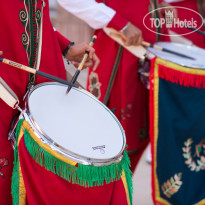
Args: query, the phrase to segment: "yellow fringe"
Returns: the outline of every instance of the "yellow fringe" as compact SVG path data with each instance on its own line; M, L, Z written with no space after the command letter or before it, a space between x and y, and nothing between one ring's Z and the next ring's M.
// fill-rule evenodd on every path
M162 58L157 58L155 62L155 64L158 64L156 65L160 64L173 69L179 71L190 74L201 75L205 75L205 70L203 69L195 69L186 67L170 62L166 60L160 59Z

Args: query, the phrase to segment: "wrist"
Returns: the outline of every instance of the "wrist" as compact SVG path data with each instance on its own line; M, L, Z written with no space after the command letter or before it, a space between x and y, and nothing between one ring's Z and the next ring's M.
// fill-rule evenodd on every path
M74 42L70 42L66 48L63 53L63 55L65 58L67 54L69 49L71 49L69 48L75 44Z
M125 31L131 23L129 22L119 31L121 32Z

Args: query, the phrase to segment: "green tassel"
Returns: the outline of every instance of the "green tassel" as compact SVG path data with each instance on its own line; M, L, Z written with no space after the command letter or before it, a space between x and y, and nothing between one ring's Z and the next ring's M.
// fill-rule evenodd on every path
M132 181L132 174L129 168L130 164L129 158L126 150L124 151L124 155L122 160L118 163L114 163L110 165L106 166L96 166L78 164L78 166L73 166L60 160L49 153L39 146L39 145L32 137L26 128L24 131L24 141L27 149L30 154L35 161L49 171L53 172L55 174L71 183L80 185L84 187L102 186L102 185L111 183L120 179L123 171L124 170L128 188L129 196L131 204L132 204L132 194L133 190Z
M12 194L13 202L14 205L18 205L19 203L19 162L18 151L18 147L17 145L18 139L22 125L22 124L24 120L22 118L18 123L16 129L15 128L16 142L14 152L14 164L12 176L11 193Z
M124 158L123 156L124 160L125 158L123 168L124 170L127 183L129 195L130 203L132 205L133 197L133 185L132 176L132 172L129 167L131 166L130 163L129 157L127 151L124 151Z

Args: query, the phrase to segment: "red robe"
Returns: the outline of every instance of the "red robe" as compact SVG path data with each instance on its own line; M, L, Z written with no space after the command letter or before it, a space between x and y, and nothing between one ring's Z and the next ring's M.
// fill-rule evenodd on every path
M197 47L205 48L205 36L202 35L195 32L184 36L186 38L192 41L194 45L199 46ZM199 5L197 0L185 0L181 2L172 3L173 6L183 7L194 10L195 11L199 13L200 13L199 9ZM179 9L178 12L178 18L181 20L190 20L190 16L191 12L184 9ZM190 32L190 30L186 28L176 28L171 30L175 31L174 32L182 34ZM205 27L203 26L198 30L205 32ZM203 10L203 16L205 16L205 9L201 9ZM201 22L201 19L197 19L198 21L196 22ZM194 13L194 15L198 17L199 16Z
M55 152L48 146L42 143L25 121L24 121L20 130L16 149L19 156L15 155L15 164L12 179L12 192L14 204L18 204L22 205L26 204L33 205L53 205L57 204L66 205L68 204L73 205L89 204L90 205L132 205L131 199L132 189L132 184L131 173L128 167L129 160L127 155L123 157L122 161L107 167L103 165L102 169L97 169L101 167L96 167L81 165L62 156ZM91 175L93 181L89 180ZM52 167L55 169L50 169ZM121 173L121 168L123 169Z
M98 204L103 203L116 205L120 204L125 205L129 204L127 199L127 195L122 179L103 186L98 186L91 188L86 188L78 185L74 185L62 178L44 168L34 161L25 146L23 138L20 143L18 152L20 160L22 176L25 185L26 193L26 204L96 204L96 199ZM0 39L0 50L4 51L3 57L20 63L29 66L33 67L36 61L36 50L37 44L36 33L39 23L38 19L42 1L38 0L21 1L13 0L8 3L1 1L0 6L1 22ZM62 53L70 42L58 33L54 31L49 18L49 11L48 0L45 0L46 5L43 14L43 27L42 54L41 58L40 71L42 71L65 79L65 73L64 64L62 58ZM8 140L8 134L11 122L17 111L9 107L1 100L0 101L0 163L0 205L8 205L12 204L11 191L11 177L13 165L13 151L10 143ZM17 95L21 103L26 90L29 77L28 73L9 66L4 64L0 64L0 76L4 79ZM13 173L13 184L18 183L18 177L15 178L16 168ZM38 76L37 83L45 82L45 79ZM26 18L26 11L29 11L30 21ZM20 195L17 193L13 195L15 203L15 197ZM29 35L30 42L26 41ZM29 6L24 2L30 2ZM19 190L12 189L14 192Z
M12 0L10 1L0 1L0 14L1 18L0 35L0 48L4 53L2 57L21 63L28 66L29 64L27 56L27 51L24 47L26 42L23 38L25 31L25 21L24 17L20 18L20 12L25 11L24 1ZM0 99L0 175L0 205L7 205L12 204L11 191L11 177L13 165L13 150L9 141L8 140L8 134L12 118L17 114L17 110L11 108ZM62 58L62 54L69 42L68 40L63 37L57 32L54 31L49 18L49 10L48 1L46 1L46 5L44 9L43 26L43 35L42 54L40 67L40 71L42 71L65 79L66 75L65 74L64 64ZM0 75L19 97L20 102L22 102L22 98L25 93L29 77L28 73L17 69L2 63L0 65ZM27 32L29 35L32 42L32 46L30 56L31 61L30 66L35 60L35 51L36 47L35 32L36 26L34 23ZM37 83L44 82L45 78L37 77ZM37 6L36 10L41 8L41 1L37 1Z
M130 151L131 167L132 171L134 171L136 165L149 140L148 137L148 131L147 127L148 123L148 91L139 80L138 71L138 63L139 59L124 49L120 58L116 59L117 54L120 46L104 33L103 30L96 31L97 39L94 46L97 54L102 62L94 73L91 69L89 73L88 84L88 90L92 92L97 98L104 102L106 98L106 91L108 89L108 83L115 64L119 63L116 77L113 84L107 105L111 109L117 108L115 114L121 123L125 131L128 147L128 151ZM106 5L112 8L117 12L107 27L111 27L117 30L120 30L127 24L128 20L142 30L143 39L154 44L156 40L156 35L148 30L146 28L143 24L143 18L149 11L150 1L146 0L141 2L130 0L125 1L123 0L108 0L104 1ZM160 40L162 40L166 37L161 36Z

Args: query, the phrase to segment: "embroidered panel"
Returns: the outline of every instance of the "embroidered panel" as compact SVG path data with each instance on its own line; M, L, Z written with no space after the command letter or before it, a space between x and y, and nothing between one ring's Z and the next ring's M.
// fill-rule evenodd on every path
M37 54L38 43L39 33L39 29L41 17L41 7L42 3L41 0L21 0L23 4L21 9L19 12L19 20L21 21L22 25L25 29L25 30L22 34L21 39L22 45L23 45L25 50L26 50L28 61L30 67L35 67L35 65Z
M198 205L205 204L205 189L204 185L205 175L205 126L203 125L205 113L205 87L203 81L205 74L204 70L199 70L191 68L188 68L157 58L153 60L151 72L150 87L150 134L152 153L152 184L154 204L164 205L173 204L179 205L184 204L193 204Z
M98 74L93 71L92 71L89 76L89 87L88 87L90 92L97 98L99 99L101 96L101 89L100 91L101 83L100 84L99 79Z

